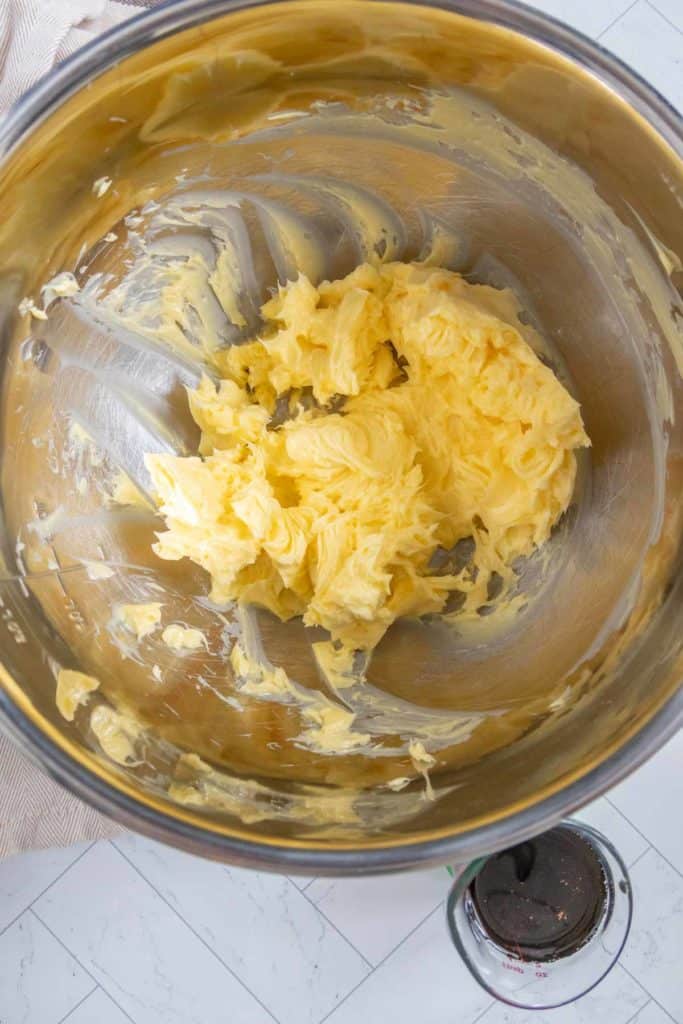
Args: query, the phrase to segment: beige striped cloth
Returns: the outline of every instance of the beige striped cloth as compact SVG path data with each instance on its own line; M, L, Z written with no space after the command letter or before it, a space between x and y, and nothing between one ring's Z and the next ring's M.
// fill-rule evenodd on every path
M120 827L71 795L31 762L26 759L8 738L0 734L0 859L28 850L71 845L81 841L111 837L121 831Z
M63 60L95 36L140 11L141 7L155 5L159 0L7 0L0 0L0 113L55 64ZM20 753L8 738L0 733L0 858L11 856L26 850L69 845L82 841L110 837L121 828L69 794Z

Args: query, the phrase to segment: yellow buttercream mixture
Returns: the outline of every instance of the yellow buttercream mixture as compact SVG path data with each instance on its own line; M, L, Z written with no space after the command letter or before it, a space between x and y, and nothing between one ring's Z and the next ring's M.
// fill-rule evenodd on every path
M191 412L203 434L196 458L153 453L145 458L167 529L159 535L155 550L163 559L189 558L211 574L214 602L238 601L265 607L283 619L301 615L306 625L323 627L345 649L371 651L397 617L441 613L472 614L513 592L516 562L543 544L570 503L576 475L575 449L589 445L578 404L528 343L509 293L470 283L454 272L413 264L392 263L382 266L362 265L344 279L315 286L302 275L263 306L263 331L255 340L223 350L218 356L219 383L205 377L190 397Z

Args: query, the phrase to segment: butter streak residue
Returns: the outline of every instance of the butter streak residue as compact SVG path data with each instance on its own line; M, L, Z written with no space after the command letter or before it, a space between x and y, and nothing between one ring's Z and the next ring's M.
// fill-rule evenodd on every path
M355 659L354 652L343 646L336 647L332 642L321 641L313 644L312 648L315 659L323 677L335 691L342 690L357 683L359 677L354 664Z
M203 633L198 629L190 627L186 627L176 624L171 624L165 628L162 634L162 641L169 647L177 652L181 652L197 650L206 645L206 639Z
M56 700L57 707L61 715L69 722L73 721L78 707L86 703L90 695L99 688L100 682L97 678L75 670L61 669L57 677Z
M21 316L29 315L35 319L44 321L47 320L47 314L44 310L37 306L34 300L31 297L27 296L20 301L17 308L20 315Z
M92 191L96 198L102 198L108 191L112 184L112 179L107 176L102 176L94 181L92 187Z
M236 643L232 648L230 659L239 691L251 696L295 704L300 712L303 728L295 741L322 754L338 754L349 753L369 746L371 735L353 729L356 716L353 712L334 703L319 692L307 689L290 680L283 668L268 665L248 655L240 643Z
M161 612L163 605L159 601L146 603L120 604L114 609L114 621L121 623L136 636L139 641L154 631L161 622Z
M65 271L58 274L41 287L41 291L46 309L58 298L64 298L73 296L79 292L80 287L73 273Z
M338 826L362 824L357 810L358 792L345 790L322 796L312 791L311 794L276 795L271 789L253 780L234 779L214 769L194 753L185 753L179 758L176 767L176 779L169 787L169 797L180 804L192 807L218 809L233 814L245 823L253 823L268 820L288 820L292 815L306 827L325 826L333 822Z
M115 571L110 566L103 562L84 560L83 563L88 579L94 581L110 579L115 575Z
M404 776L396 777L390 780L386 784L387 788L395 792L399 792L407 787L413 781L410 777Z
M90 726L104 753L116 763L125 766L130 766L139 762L136 750L135 743L144 735L144 729L141 723L130 715L104 704L99 704L93 711L90 717Z
M422 774L425 781L425 798L434 801L435 797L429 773L431 769L435 766L437 762L435 757L427 752L422 742L414 740L409 744L408 751L416 770Z
M354 835L362 838L368 828L381 829L412 817L422 809L423 797L417 794L397 792L400 787L388 787L396 791L390 795L385 792L381 801L371 789L300 786L293 790L276 790L254 780L232 777L214 768L194 753L184 753L178 759L168 793L171 799L187 807L229 813L246 824L270 820L287 822L293 819L306 829L310 838L339 836L347 839Z
M146 510L151 510L152 506L141 490L130 478L125 472L119 471L114 478L113 483L111 497L112 502L118 505L127 505Z

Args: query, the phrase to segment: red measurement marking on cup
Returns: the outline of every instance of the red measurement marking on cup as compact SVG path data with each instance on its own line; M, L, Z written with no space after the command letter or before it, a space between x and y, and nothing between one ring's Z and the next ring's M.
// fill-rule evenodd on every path
M516 963L503 962L503 967L508 970L515 972L515 973L524 974L525 972L523 967Z

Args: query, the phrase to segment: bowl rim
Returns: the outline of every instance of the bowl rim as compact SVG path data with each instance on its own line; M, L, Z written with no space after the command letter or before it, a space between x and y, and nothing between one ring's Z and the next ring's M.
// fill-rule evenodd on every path
M181 820L130 796L76 760L37 726L0 684L0 726L33 762L82 800L127 827L201 855L261 869L292 873L373 874L456 860L460 863L514 844L548 829L579 807L602 794L649 758L683 725L683 689L679 688L642 727L607 758L553 793L491 822L451 835L353 848L289 845L288 841L249 839L231 836ZM0 121L0 160L5 161L26 136L70 96L116 63L151 44L217 16L289 0L169 0L157 7L145 10L92 40L48 73L17 100ZM373 3L399 2L408 6L432 8L494 24L522 34L551 49L588 71L636 110L656 133L683 159L683 117L652 85L614 55L575 29L514 0L364 0ZM11 675L0 665L0 678Z

